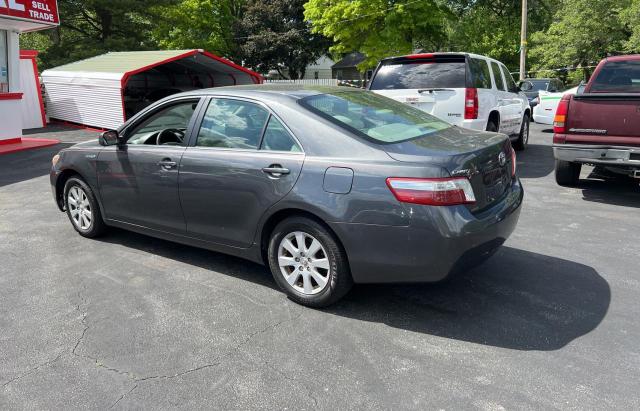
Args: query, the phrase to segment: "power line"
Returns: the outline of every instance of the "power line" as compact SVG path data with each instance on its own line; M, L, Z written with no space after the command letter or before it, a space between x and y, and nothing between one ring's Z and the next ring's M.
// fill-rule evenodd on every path
M338 21L331 24L340 24L355 21L360 19L377 15L388 11L393 9L399 5L405 6L425 1L426 0L415 0L400 4L396 4L385 9L374 12L368 14L358 15L355 17ZM295 33L300 32L306 31L308 29L294 29L286 32L276 33L271 33L277 35L283 35L295 32ZM231 38L234 40L240 40L247 39L257 36L255 35L248 36L244 36Z

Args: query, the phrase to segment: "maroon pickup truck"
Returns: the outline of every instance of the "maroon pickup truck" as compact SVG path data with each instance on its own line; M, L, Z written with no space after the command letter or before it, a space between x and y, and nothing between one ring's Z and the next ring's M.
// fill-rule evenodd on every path
M571 186L578 182L582 164L593 165L616 175L624 175L640 179L640 55L609 57L600 62L582 93L563 96L558 106L554 121L554 129L553 148L556 161L555 173L557 184Z

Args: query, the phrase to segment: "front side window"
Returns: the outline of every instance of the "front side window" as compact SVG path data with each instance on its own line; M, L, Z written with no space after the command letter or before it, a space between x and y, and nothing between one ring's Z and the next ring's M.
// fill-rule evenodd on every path
M421 110L371 92L341 91L307 97L299 101L302 106L332 122L342 128L377 143L397 143L417 138L424 137L437 131L451 127L451 125L428 114Z
M496 85L497 89L502 90L504 91L505 89L504 83L502 77L498 64L494 62L491 62L491 67Z
M210 103L205 114L197 137L196 146L203 147L213 147L243 149L258 149L269 114L267 110L256 104L240 100L213 98Z
M8 50L8 38L7 31L3 30L0 30L0 93L9 93L9 83Z
M138 144L159 145L180 145L184 144L184 138L186 130L198 104L198 101L189 100L184 102L178 103L161 109L136 126L134 130L127 138L127 144L138 145Z
M589 92L598 93L640 93L640 60L632 60L630 61L611 61L606 63L599 73L596 78L592 79L593 84Z

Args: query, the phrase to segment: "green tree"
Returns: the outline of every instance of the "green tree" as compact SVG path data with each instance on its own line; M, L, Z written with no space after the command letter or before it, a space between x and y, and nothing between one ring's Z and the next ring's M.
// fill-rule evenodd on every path
M24 34L22 42L25 47L33 45L45 46L40 56L42 67L46 68L93 56L110 51L151 49L157 46L150 34L152 27L160 19L156 11L158 6L166 6L175 4L177 0L60 0L58 4L62 23L59 28L41 33Z
M442 1L430 0L309 0L305 6L305 17L313 24L313 31L332 39L334 43L330 50L335 56L354 51L361 51L367 58L359 67L363 70L374 67L380 59L395 54L404 54L412 52L414 48L427 46L444 44L446 40L445 28L447 20L453 17L449 8Z
M494 58L504 63L515 72L519 66L520 28L521 22L521 2L506 0L450 0L449 3L457 18L450 23L448 29L449 36L446 49L452 51L462 51L476 53ZM551 21L556 1L544 0L528 0L528 24L530 33L547 28Z
M530 54L538 62L537 66L543 68L582 67L586 79L592 71L589 67L609 54L621 52L629 36L629 30L621 19L621 13L629 7L631 0L563 0L562 4L555 14L553 23L545 30L534 33L531 38L533 45Z
M242 16L235 27L242 59L247 65L263 73L273 69L277 70L284 76L282 69L286 69L291 80L304 77L306 67L314 62L321 56L326 53L329 45L328 40L320 34L311 32L311 27L304 17L304 4L306 0L271 0L267 1L255 0L246 3Z
M631 33L630 37L625 45L625 51L636 53L640 52L640 0L633 0L627 9L622 12L621 15L622 20L628 27Z
M239 58L238 45L235 36L234 24L240 20L245 4L245 0L182 0L177 4L163 5L155 9L160 18L152 30L152 37L159 46L164 49L182 49L201 48L234 59Z

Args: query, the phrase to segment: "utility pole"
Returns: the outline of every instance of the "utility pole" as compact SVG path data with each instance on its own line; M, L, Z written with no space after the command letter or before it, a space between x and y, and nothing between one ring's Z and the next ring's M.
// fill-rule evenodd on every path
M527 25L528 15L527 4L527 0L522 0L522 14L521 31L520 54L520 69L519 78L521 81L525 79L526 69L526 62L527 40Z

